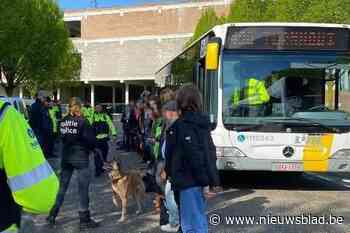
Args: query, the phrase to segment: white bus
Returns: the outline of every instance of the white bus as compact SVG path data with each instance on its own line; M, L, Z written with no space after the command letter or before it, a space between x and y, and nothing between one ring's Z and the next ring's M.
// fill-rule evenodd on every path
M156 73L156 80L159 86L176 88L187 83L192 83L198 87L202 93L204 102L204 111L210 115L212 126L212 136L217 149L217 165L220 170L283 171L300 172L350 172L350 164L350 25L295 23L238 23L217 26L191 45Z

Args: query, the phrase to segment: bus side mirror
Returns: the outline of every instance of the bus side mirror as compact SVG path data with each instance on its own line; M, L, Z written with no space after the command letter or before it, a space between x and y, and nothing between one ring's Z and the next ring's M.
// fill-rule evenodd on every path
M220 38L214 38L208 41L205 61L206 66L206 70L210 70L213 71L218 70L219 62L219 57L221 45L221 41Z

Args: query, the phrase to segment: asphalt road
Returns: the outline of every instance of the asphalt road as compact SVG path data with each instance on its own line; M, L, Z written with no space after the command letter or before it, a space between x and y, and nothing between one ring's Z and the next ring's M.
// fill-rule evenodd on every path
M249 173L236 172L223 174L224 191L208 202L208 215L213 224L210 227L210 232L225 233L305 233L350 233L350 190L340 181L330 176L323 176L312 174L297 175L278 173ZM144 201L146 207L145 213L139 216L135 216L136 207L134 201L130 205L130 213L128 221L123 224L117 223L120 216L120 208L115 207L112 202L111 189L107 177L93 178L91 190L91 208L93 217L101 222L101 227L87 232L94 233L127 233L150 232L155 233L159 232L158 217L152 211L152 194ZM41 216L36 219L36 233L66 233L79 232L78 225L78 201L76 180L73 179L63 207L57 219L58 226L54 229L49 229L44 220L46 216ZM124 162L124 167L131 167L140 166L138 156L134 154L116 153ZM334 223L336 217L338 222L345 221L341 224L323 224L323 221L328 222L331 215ZM295 221L299 220L298 224L286 224L287 219L283 219L282 216L291 216L288 221ZM308 220L313 220L312 224L306 224ZM285 224L272 224L281 222Z

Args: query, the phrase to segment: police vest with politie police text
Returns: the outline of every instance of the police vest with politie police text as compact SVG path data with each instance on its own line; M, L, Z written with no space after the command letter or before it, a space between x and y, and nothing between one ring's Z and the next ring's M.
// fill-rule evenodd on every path
M60 130L63 142L64 145L69 147L70 146L77 146L86 147L84 142L82 138L82 127L84 120L84 118L80 117L76 117L69 115L65 117L64 117L60 125Z
M63 138L64 143L67 144L80 144L83 142L80 142L81 130L80 131L83 118L79 118L68 115L69 116L64 117L64 118L60 124L60 132Z
M79 123L77 121L73 120L66 120L61 123L61 133L64 135L68 134L73 135L78 135L78 131Z

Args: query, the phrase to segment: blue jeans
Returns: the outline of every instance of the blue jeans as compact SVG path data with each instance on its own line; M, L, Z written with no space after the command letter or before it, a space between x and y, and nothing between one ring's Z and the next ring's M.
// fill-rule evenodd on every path
M177 226L179 223L179 217L178 208L176 202L175 203L174 193L171 189L171 184L168 180L165 186L165 205L167 209L169 217L169 224L173 226Z
M208 233L208 225L206 213L206 203L202 187L193 187L180 191L180 213L181 215L180 219L181 226L183 233Z

